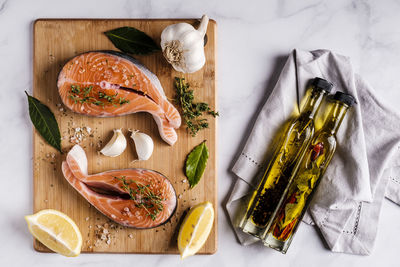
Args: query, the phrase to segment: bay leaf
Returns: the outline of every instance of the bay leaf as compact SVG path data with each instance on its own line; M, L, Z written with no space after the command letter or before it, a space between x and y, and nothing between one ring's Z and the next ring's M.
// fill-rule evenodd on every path
M113 44L117 48L126 53L134 54L139 55L144 55L149 54L153 52L161 50L159 46L155 43L153 39L143 32L135 28L125 26L127 27L122 27L111 30L104 33Z
M51 110L37 99L31 96L25 91L28 99L29 109L29 114L32 122L34 126L39 133L45 140L49 144L61 152L61 137L59 129L58 124L54 115Z
M297 192L296 195L296 202L294 203L287 203L285 207L285 215L284 220L281 227L283 228L290 224L292 221L300 217L301 214L306 203L305 192Z
M195 147L189 154L186 160L185 167L185 172L186 176L188 179L190 187L192 188L196 185L197 185L204 173L209 155L208 149L205 143L205 141L203 141L203 142Z

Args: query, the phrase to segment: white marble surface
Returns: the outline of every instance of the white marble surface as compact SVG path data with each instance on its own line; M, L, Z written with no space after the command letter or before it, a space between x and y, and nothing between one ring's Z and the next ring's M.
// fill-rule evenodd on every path
M0 104L1 108L0 177L2 188L0 198L0 266L178 266L399 266L398 255L400 247L400 207L386 200L383 205L375 249L371 256L365 257L330 253L313 227L302 225L287 255L281 254L260 246L243 247L238 244L228 222L223 206L231 186L232 178L229 169L236 155L257 111L275 82L285 56L294 48L307 49L327 48L351 57L356 70L373 85L375 89L388 104L398 107L400 98L400 1L393 0L379 1L356 0L352 1L338 0L333 1L307 0L212 1L164 0L155 1L143 0L70 0L66 1L46 0L0 0ZM23 216L32 212L32 196L31 161L32 147L31 130L24 90L30 91L32 86L32 24L35 19L43 17L63 18L161 18L198 17L205 13L218 22L218 70L219 110L221 114L219 121L219 251L213 256L196 256L181 262L178 256L85 254L72 259L53 254L43 254L35 252Z

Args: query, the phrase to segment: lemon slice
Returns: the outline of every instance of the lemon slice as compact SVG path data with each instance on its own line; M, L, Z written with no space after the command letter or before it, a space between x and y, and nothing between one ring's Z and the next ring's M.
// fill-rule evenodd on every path
M29 230L34 237L50 249L58 253L68 257L74 257L80 255L82 244L82 237L79 229L72 219L62 212L50 209L46 209L32 215L25 216Z
M181 259L184 259L189 256L193 255L199 251L206 241L211 231L213 225L214 217L214 212L212 204L209 202L204 202L192 207L186 216L180 228L178 236L178 248L181 255Z

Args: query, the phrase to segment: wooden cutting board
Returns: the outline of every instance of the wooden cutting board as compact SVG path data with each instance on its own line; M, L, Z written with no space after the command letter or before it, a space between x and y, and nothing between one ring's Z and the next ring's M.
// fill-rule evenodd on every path
M159 43L162 30L170 24L184 22L198 24L198 20L144 19L38 19L34 25L33 84L33 94L53 111L59 124L62 137L62 148L66 153L73 145L70 140L77 128L91 127L91 132L80 144L86 151L89 163L89 174L109 170L136 167L156 170L167 176L173 184L178 196L178 205L176 213L168 223L155 229L137 230L115 225L93 207L77 192L72 188L64 178L60 166L65 157L65 153L61 154L47 144L35 130L33 134L33 181L34 191L33 212L50 208L64 212L76 222L81 231L83 238L82 252L123 253L144 253L173 254L178 253L176 241L179 224L188 208L203 201L209 201L213 203L216 214L213 229L206 243L199 253L204 254L216 253L217 245L217 120L209 116L209 129L203 130L195 137L191 137L183 125L178 131L178 142L173 146L169 146L160 138L156 124L150 114L142 113L112 118L95 118L73 113L65 108L61 103L56 84L58 74L64 64L71 58L86 51L110 49L117 50L102 32L124 26L131 26L143 31ZM185 77L195 91L196 100L209 103L211 107L217 109L216 72L216 22L211 20L207 32L208 41L205 47L206 64L199 72L184 75L175 71L164 59L161 52L146 56L136 57L147 67L158 76L168 98L173 99L174 93L173 81L175 76ZM154 140L155 148L151 158L144 162L132 162L136 157L133 141L128 139L128 147L121 156L114 158L106 157L97 153L111 137L113 128L122 128L128 138L128 129L137 129L150 135ZM204 176L194 189L190 189L183 173L184 160L188 153L203 140L207 140L210 155ZM110 232L109 243L99 237L105 227ZM50 251L36 240L33 247L38 251Z

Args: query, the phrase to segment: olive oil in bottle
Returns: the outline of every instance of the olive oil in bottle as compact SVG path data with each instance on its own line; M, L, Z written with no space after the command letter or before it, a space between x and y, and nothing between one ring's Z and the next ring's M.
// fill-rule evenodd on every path
M337 142L336 138L336 134L347 111L355 102L354 98L351 95L340 92L336 92L332 99L331 107L323 126L315 135L299 164L297 171L293 178L285 194L281 200L272 224L264 241L264 244L281 252L286 253L301 220L321 179L335 152Z
M283 193L295 168L297 161L308 146L314 133L314 123L313 119L320 107L322 100L330 91L332 87L332 83L320 78L315 78L312 82L300 114L288 127L282 134L282 140L268 166L262 174L261 181L257 189L251 195L249 202L246 206L245 214L242 216L238 227L244 232L263 239L266 234L273 214L277 207Z

